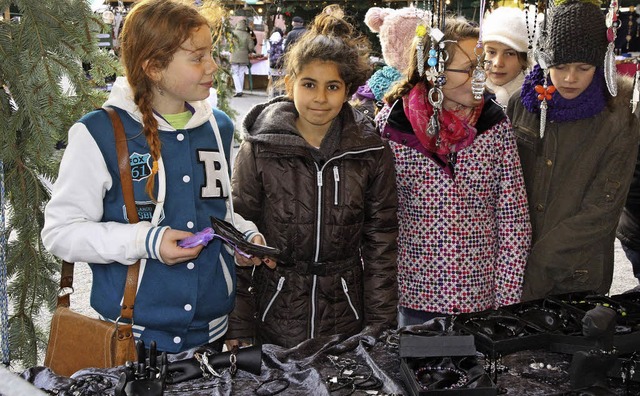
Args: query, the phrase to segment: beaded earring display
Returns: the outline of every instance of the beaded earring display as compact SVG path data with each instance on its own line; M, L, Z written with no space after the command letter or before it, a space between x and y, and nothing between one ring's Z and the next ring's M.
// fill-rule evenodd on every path
M615 56L614 52L615 48L615 42L617 30L620 25L620 22L618 16L618 0L612 0L608 11L606 15L605 21L607 29L607 36L608 44L604 61L604 73L605 79L609 93L613 96L617 95L616 69L615 62Z
M477 64L473 73L471 85L473 95L476 100L482 99L484 93L486 80L486 72L481 59L484 52L482 38L482 28L485 11L485 0L480 0L479 17L479 35L477 43L474 49L474 52L477 58Z
M446 77L444 74L445 64L448 59L448 54L445 49L444 33L445 15L445 0L436 0L431 11L431 26L427 29L426 25L418 25L416 28L416 38L418 42L416 46L416 57L418 72L421 77L424 76L427 81L431 83L431 87L428 92L427 98L429 102L433 107L434 113L429 122L426 133L429 137L439 136L440 125L439 121L440 113L442 109L443 95L441 87L446 84ZM424 38L428 32L431 44L428 54L427 63L428 69L425 71L424 58Z
M627 21L627 33L625 37L626 45L626 51L628 52L630 51L630 47L631 41L633 37L633 33L632 33L634 25L634 21L635 7L630 5L629 9L629 13Z
M526 3L524 8L525 22L527 33L528 46L527 49L527 59L532 59L534 54L533 47L534 40L537 27L537 19L538 15L537 6L533 4ZM532 11L530 10L533 8L532 22L530 23L529 15Z
M547 19L548 2L546 1L537 3L544 7L544 19L542 29L540 33L540 38L538 47L534 51L534 58L543 71L543 81L542 85L536 85L535 90L537 94L537 98L541 101L540 108L540 127L539 131L540 135L540 139L543 139L546 125L548 102L557 89L553 85L548 85L548 75L549 73L548 66L550 62L549 55L545 52L544 43L546 42L548 33L547 30Z

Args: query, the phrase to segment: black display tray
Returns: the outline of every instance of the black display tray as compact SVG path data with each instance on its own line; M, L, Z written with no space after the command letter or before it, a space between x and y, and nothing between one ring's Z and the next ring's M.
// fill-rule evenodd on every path
M400 357L421 357L444 356L465 356L475 354L476 350L473 335L440 335L428 336L416 334L401 334L399 338L399 353Z
M460 315L455 322L455 327L474 336L476 349L491 358L497 357L524 350L545 348L548 344L548 333L543 329L529 322L522 320L507 309L500 309Z
M483 369L477 381L481 381L487 386L477 386L472 388L468 388L434 389L424 389L418 382L415 376L414 371L415 363L421 360L418 358L402 358L400 365L401 376L409 393L410 396L422 396L445 395L454 395L493 396L497 396L497 387L488 374Z
M627 319L640 319L640 292L634 292L630 293L625 293L617 295L611 296L611 300L620 305L625 311Z
M582 319L588 310L592 309L599 305L610 307L616 311L616 326L612 346L619 353L623 354L635 352L640 347L640 319L632 305L628 304L622 305L617 300L619 296L608 297L601 295L585 293L575 293L548 297L548 301L563 307L567 312L571 312ZM557 332L550 334L549 350L555 352L573 354L579 351L587 351L603 347L596 344L596 340L583 336L581 332L567 334Z

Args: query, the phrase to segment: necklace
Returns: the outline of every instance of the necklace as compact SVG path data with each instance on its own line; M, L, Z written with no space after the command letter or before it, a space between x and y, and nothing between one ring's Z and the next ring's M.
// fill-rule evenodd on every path
M525 23L527 31L528 47L528 52L527 57L529 58L533 56L533 42L535 38L535 34L537 26L537 19L538 13L536 4L530 4L526 3L524 10L525 18ZM529 14L533 8L533 20L531 25L529 22Z

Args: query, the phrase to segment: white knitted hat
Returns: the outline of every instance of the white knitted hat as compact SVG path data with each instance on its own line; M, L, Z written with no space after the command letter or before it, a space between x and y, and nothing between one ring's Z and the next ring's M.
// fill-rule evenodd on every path
M484 19L482 27L482 40L484 43L489 42L499 42L519 52L527 52L528 48L527 29L524 11L517 8L503 6L496 9Z

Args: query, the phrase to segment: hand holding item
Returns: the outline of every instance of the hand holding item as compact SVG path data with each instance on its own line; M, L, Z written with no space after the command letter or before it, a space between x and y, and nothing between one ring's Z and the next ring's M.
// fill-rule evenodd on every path
M191 248L195 247L199 245L207 246L207 245L214 237L214 233L212 227L208 227L200 231L193 235L183 239L178 242L178 246L185 248Z
M160 256L165 264L172 265L194 259L198 256L204 247L203 245L197 244L187 248L180 247L180 242L185 239L187 239L193 235L192 233L184 231L171 229L167 229L163 234L160 249Z
M239 231L231 224L223 220L211 216L212 227L208 227L197 233L189 236L179 241L178 246L185 248L192 248L200 245L205 246L214 238L218 238L232 247L236 253L236 258L240 265L258 265L264 261L271 268L275 268L276 262L280 260L280 250L272 247L266 246L263 238L259 235L254 236L251 242L246 241L243 234Z
M253 256L247 257L236 250L235 258L238 265L243 266L261 265L263 262L270 268L275 268L277 264L276 260L272 258L268 257L261 257ZM264 239L261 235L255 235L251 241L252 244L262 246L266 246L266 243Z

